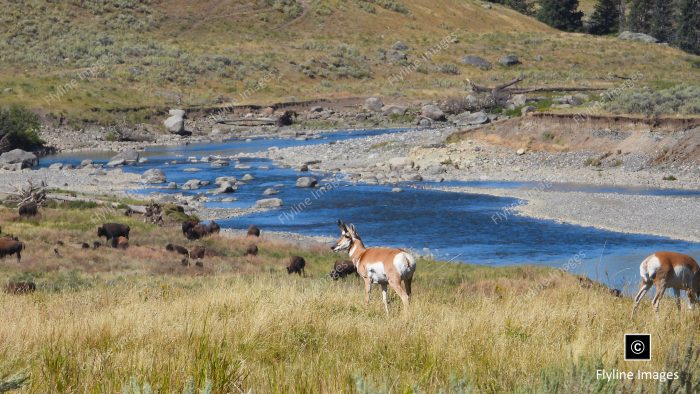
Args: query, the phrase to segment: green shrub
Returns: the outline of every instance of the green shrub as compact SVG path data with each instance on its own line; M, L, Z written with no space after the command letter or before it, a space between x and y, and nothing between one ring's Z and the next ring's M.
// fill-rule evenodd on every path
M632 113L643 114L649 116L655 116L673 114L696 115L700 114L700 86L684 86L680 85L671 88L655 91L648 89L642 89L625 91L607 104L607 109L614 113Z
M10 106L12 107L0 109L0 151L6 151L18 148L26 150L32 150L41 147L44 143L37 134L40 125L39 120L37 115L23 107L19 106Z

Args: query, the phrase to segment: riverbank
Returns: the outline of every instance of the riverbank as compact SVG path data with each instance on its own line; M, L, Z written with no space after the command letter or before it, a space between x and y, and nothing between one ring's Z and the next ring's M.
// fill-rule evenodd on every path
M318 172L338 172L357 182L394 184L400 182L431 181L530 182L541 185L568 184L611 186L618 188L681 189L696 190L700 189L700 166L690 163L672 168L651 166L641 168L648 159L640 155L630 157L628 165L605 168L593 167L583 164L600 156L597 152L587 151L565 152L520 152L478 139L445 144L445 140L455 129L446 128L434 130L416 130L390 135L382 135L337 142L333 144L294 147L268 151L264 155L279 164L298 168L305 165ZM532 187L528 189L471 187L442 187L432 186L443 190L511 197L526 200L525 204L509 208L509 214L521 214L536 218L594 227L626 233L648 234L695 242L700 238L700 232L692 214L700 201L698 196L659 196L555 191L548 187ZM671 171L679 177L673 181L664 179Z

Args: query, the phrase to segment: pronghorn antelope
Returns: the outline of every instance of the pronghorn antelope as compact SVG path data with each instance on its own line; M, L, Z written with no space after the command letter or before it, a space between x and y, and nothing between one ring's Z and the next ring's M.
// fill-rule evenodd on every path
M411 294L411 284L413 275L416 269L415 259L407 252L401 249L391 248L366 248L353 224L347 225L338 220L338 225L341 231L341 237L332 248L335 252L348 251L350 257L360 276L365 280L365 303L369 305L369 296L372 283L381 284L383 300L386 313L388 314L387 287L390 286L400 296L404 306L408 306ZM400 284L403 279L405 290Z
M676 298L676 305L680 311L680 294L681 290L685 290L688 296L689 308L692 309L695 302L697 302L697 297L700 292L700 268L694 259L687 255L671 252L657 252L644 259L640 265L640 274L642 278L639 291L635 297L632 315L633 317L638 304L652 285L656 285L656 292L652 302L656 313L658 313L660 301L664 294L667 288L673 288Z

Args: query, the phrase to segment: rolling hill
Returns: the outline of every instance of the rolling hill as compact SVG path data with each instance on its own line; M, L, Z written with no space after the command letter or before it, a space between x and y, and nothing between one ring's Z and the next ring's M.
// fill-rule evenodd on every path
M69 120L108 123L119 117L136 122L149 114L149 109L174 105L209 106L231 103L262 103L319 98L338 98L378 94L414 100L463 94L467 79L489 86L524 74L526 86L594 86L613 87L621 81L613 76L643 75L642 86L667 87L681 82L699 84L698 58L666 46L621 41L613 37L597 37L556 31L534 19L502 7L469 0L309 0L217 1L189 2L178 0L146 1L123 0L117 1L75 0L58 3L34 0L8 3L0 19L0 104L21 103L47 114L66 116ZM459 62L464 55L479 55L494 64L489 70L479 69ZM506 54L516 54L523 64L512 67L501 66L497 61ZM391 49L398 40L408 49Z

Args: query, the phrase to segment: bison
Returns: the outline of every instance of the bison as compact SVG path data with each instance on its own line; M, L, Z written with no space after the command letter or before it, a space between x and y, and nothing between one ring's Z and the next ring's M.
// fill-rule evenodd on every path
M304 268L306 263L303 257L297 256L290 257L288 262L287 269L288 274L296 273L301 276L305 276Z
M119 236L117 239L117 244L116 248L122 249L124 250L128 249L129 245L129 239L123 236Z
M197 223L193 221L189 221L182 224L182 230L184 235L190 240L195 240L200 239L211 234L220 233L220 226L214 221L213 221L207 225L201 223Z
M0 258L4 258L6 256L16 254L18 264L21 261L21 253L24 248L24 244L15 238L3 237L0 240Z
M348 260L337 260L334 265L333 270L328 274L333 280L337 280L341 278L344 278L349 275L354 273L358 276L356 268L352 261Z
M258 249L257 245L253 244L249 244L251 245L248 245L245 252L245 256L256 256L258 253Z
M168 251L175 252L179 254L187 256L189 254L188 250L184 247L179 245L173 244L167 244L166 246L166 250Z
M92 247L94 248L92 249L97 249L101 247L102 243L98 241L94 241Z
M20 218L24 218L36 216L38 213L38 204L34 202L28 202L24 204L19 206L18 210Z
M248 228L247 232L247 236L251 236L258 237L260 236L260 230L257 226L253 225L252 225Z
M31 282L9 282L5 287L5 292L9 294L25 294L32 293L36 291L36 287L35 283Z
M105 237L108 243L111 239L111 247L116 248L118 244L118 238L123 237L129 239L130 226L116 223L106 223L99 227L98 226L97 233L98 237Z
M190 250L189 255L190 259L194 259L195 260L204 258L206 249L202 246L196 245L198 246L195 246Z

